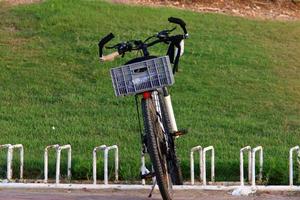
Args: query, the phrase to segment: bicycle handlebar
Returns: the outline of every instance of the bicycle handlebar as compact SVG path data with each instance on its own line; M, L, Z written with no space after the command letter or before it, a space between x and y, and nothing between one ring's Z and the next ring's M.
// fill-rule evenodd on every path
M100 61L104 62L108 61L112 61L117 57L120 55L118 51L117 51L115 52L114 52L105 56L100 57Z
M111 33L107 35L99 41L98 45L99 49L99 53L100 61L111 61L113 60L120 55L122 55L122 56L127 52L134 50L144 50L156 44L164 42L164 43L169 44L171 43L171 47L175 45L177 48L182 39L184 39L188 38L188 33L186 29L186 23L181 19L173 17L171 17L167 19L171 23L173 23L179 25L182 29L184 33L184 35L179 35L169 36L168 34L174 30L176 28L174 28L170 30L166 30L159 32L156 36L152 36L145 41L145 42L137 41L133 41L125 42L117 44L112 47L106 47L109 48L114 48L118 50L119 51L117 51L105 56L103 56L103 49L106 44L115 37L112 33ZM145 43L148 39L152 38L153 37L159 38L158 39L149 43Z
M180 26L183 30L185 35L187 35L188 34L186 28L185 29L186 24L182 19L173 17L169 17L171 18L168 18L168 20L170 23L174 23L180 25Z
M109 34L100 40L98 44L99 50L99 54L100 60L103 55L103 48L105 45L107 43L114 38L114 35L111 33Z

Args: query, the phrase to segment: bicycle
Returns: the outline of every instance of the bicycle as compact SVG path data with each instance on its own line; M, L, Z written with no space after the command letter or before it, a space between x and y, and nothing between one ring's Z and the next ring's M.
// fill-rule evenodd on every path
M155 176L155 180L149 196L150 197L156 184L158 185L161 195L164 200L171 200L171 196L172 184L183 185L183 179L179 160L176 154L174 139L186 133L184 130L178 131L169 92L166 88L174 83L174 79L173 75L178 71L178 65L180 57L183 53L184 47L184 40L188 38L188 34L185 22L179 18L169 17L168 21L180 26L184 34L172 35L169 34L177 28L175 27L169 30L163 30L143 41L139 40L133 40L106 47L108 49L115 49L116 51L108 55L103 55L103 49L108 42L115 36L111 33L101 39L98 45L100 62L111 61L120 56L124 57L125 53L133 51L141 51L143 56L135 58L127 62L123 66L111 69L111 75L116 96L120 96L135 95L138 117L140 124L140 119L138 103L138 95L142 95L141 103L144 126L144 132L141 131L142 152L149 154L153 166L154 174L146 169L141 172L141 178L150 178ZM149 54L148 48L160 43L169 45L166 56L158 57ZM173 63L173 69L170 67Z

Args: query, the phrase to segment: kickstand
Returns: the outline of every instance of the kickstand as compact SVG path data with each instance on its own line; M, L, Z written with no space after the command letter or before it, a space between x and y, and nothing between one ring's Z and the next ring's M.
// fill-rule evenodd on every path
M154 178L152 188L148 196L148 198L151 198L152 196L152 194L155 188L157 181L156 183L156 178Z

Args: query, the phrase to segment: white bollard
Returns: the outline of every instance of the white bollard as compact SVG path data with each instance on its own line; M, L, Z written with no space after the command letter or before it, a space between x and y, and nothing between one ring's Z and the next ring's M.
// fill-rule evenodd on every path
M97 151L101 150L105 150L106 149L106 145L100 145L102 146L95 147L93 150L93 184L96 184L97 182Z
M101 146L94 148L93 155L93 182L95 185L97 180L96 177L96 151L99 150L104 150L104 184L108 185L108 154L110 150L115 150L115 180L118 181L118 177L119 163L119 154L118 147L117 145L113 145L108 147L105 146L107 145L101 145Z
M68 161L67 168L68 166L67 172L67 176L70 181L71 177L71 145L68 144L68 145L59 146L57 149L56 166L56 184L59 184L60 180L60 164L61 154L61 150L67 149L68 151Z
M202 157L203 161L202 160L203 165L202 174L203 185L206 185L207 184L206 177L206 153L207 151L211 151L212 152L211 159L211 181L214 182L215 180L215 154L214 147L212 146L208 146L210 147L206 147L203 149L203 153Z
M48 152L50 148L54 148L57 152L57 148L60 146L57 144L53 145L50 145L45 148L44 153L44 183L47 183L48 181Z
M140 167L141 175L142 175L150 173L150 171L146 168L145 159L145 155L142 151L141 156L141 169ZM146 184L145 179L142 179L142 185L145 185Z
M2 144L4 145L0 145L0 149L5 148L9 149L7 151L7 179L10 180L11 178L12 171L11 170L11 160L13 160L9 157L11 157L11 153L10 152L9 147L13 145L10 144Z
M140 172L141 170L141 175L145 174L146 170L144 169L146 168L145 163L145 157L143 152L141 155L141 165ZM145 179L142 179L142 185L145 185Z
M289 185L292 186L293 186L293 152L295 151L297 153L297 157L300 153L300 149L299 146L294 146L296 147L291 148L289 152Z
M19 149L20 151L20 179L23 179L23 173L24 157L24 148L22 144L14 144L16 145L12 145L8 146L8 151L10 155L8 156L10 161L7 165L9 166L10 170L8 170L9 172L7 176L8 181L9 180L12 179L12 174L13 174L11 166L12 165L13 157L13 150L15 149Z
M252 166L252 177L251 179L253 188L256 184L255 175L255 154L258 150L260 153L260 157L259 161L260 165L259 172L259 180L262 181L262 177L263 163L263 150L262 146L258 146L252 149L252 162L251 160Z
M203 167L202 160L203 156L202 147L200 146L196 146L192 148L190 154L190 165L191 181L191 185L194 185L194 175L195 177L194 172L194 153L196 150L199 154L199 163L200 177L200 181L202 181L202 176L203 172L202 171Z
M104 155L105 153L104 157L105 155L104 170L105 174L104 175L104 183L107 184L108 184L108 152L111 150L115 150L115 181L119 180L118 179L119 158L118 157L118 149L117 145L113 145L108 147L105 149Z
M243 156L244 158L244 152L247 152L248 150L248 178L250 182L251 180L251 169L252 171L251 164L251 154L252 156L251 147L249 146L247 146L241 149L240 150L240 182L241 186L244 186L244 161Z

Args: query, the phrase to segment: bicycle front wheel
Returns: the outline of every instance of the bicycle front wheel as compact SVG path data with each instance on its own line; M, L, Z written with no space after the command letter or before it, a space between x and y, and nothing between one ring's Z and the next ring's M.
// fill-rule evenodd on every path
M142 109L144 122L144 126L146 137L146 142L147 148L155 173L156 179L161 195L164 200L172 200L170 192L171 187L171 183L168 171L167 154L167 150L166 143L163 131L160 124L158 116L156 112L155 104L151 98L146 99L142 99Z
M159 101L161 110L162 120L164 127L166 134L167 132L168 138L168 142L170 151L169 154L169 170L171 175L172 183L176 185L183 185L183 179L182 172L180 164L180 161L176 154L176 148L174 139L175 139L172 135L172 130L168 114L167 113L167 109L163 99L164 97L160 95L159 96Z

